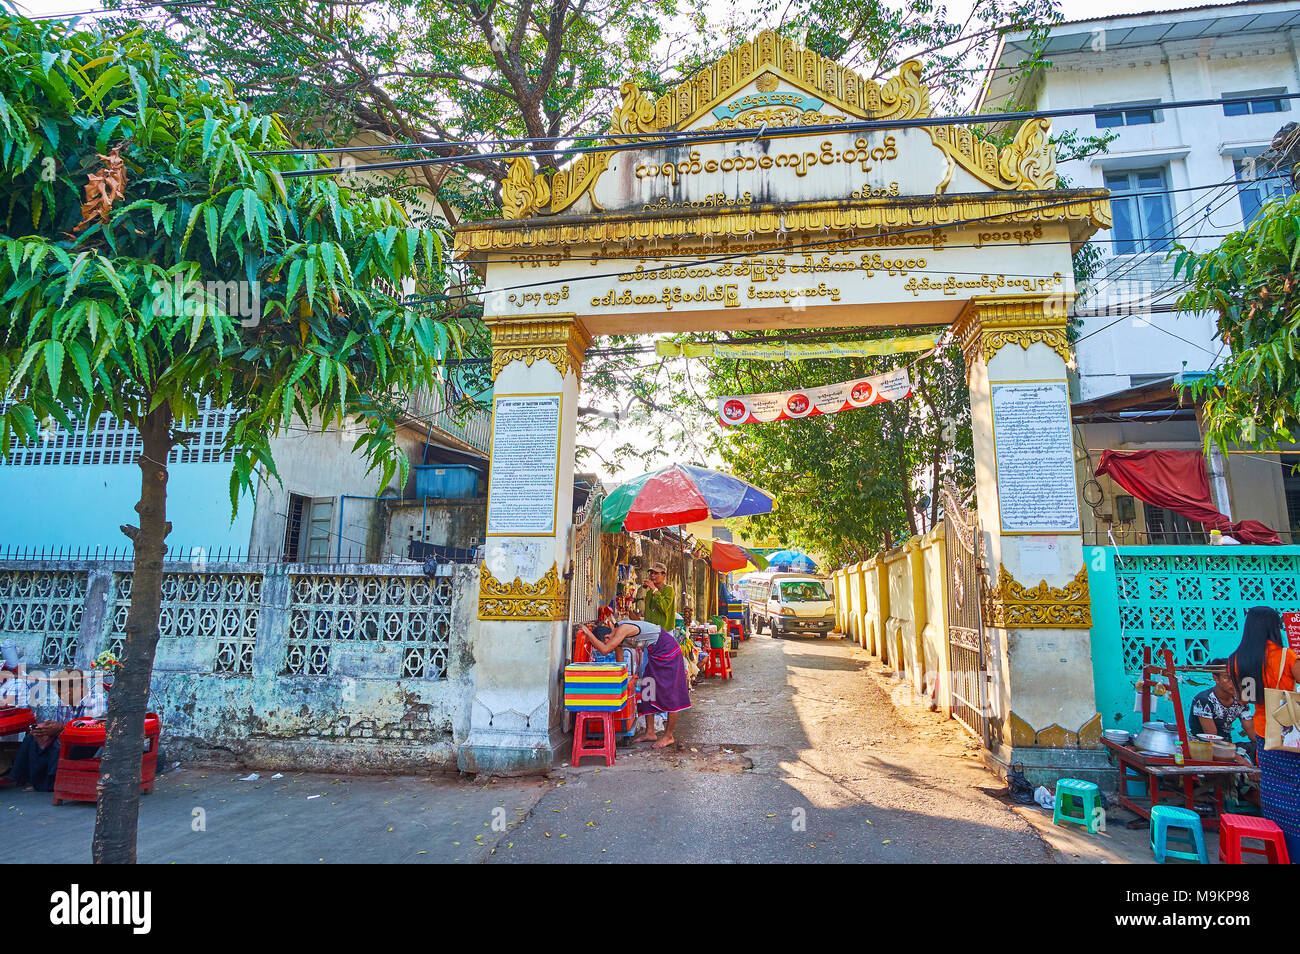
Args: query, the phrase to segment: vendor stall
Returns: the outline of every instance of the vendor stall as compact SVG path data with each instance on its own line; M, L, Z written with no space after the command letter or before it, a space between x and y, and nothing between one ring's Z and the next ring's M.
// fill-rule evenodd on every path
M1196 736L1189 737L1179 691L1178 672L1210 672L1206 666L1174 666L1170 649L1163 650L1164 663L1152 663L1150 647L1146 647L1140 685L1143 732L1131 739L1123 730L1109 730L1103 734L1102 744L1121 772L1118 803L1140 817L1129 825L1134 828L1150 821L1152 809L1158 805L1177 805L1198 813L1204 828L1217 829L1219 816L1225 813L1225 787L1235 778L1258 780L1259 770L1231 745ZM1152 721L1153 693L1157 695L1169 693L1177 717L1174 724ZM1210 785L1212 801L1206 806L1199 801L1198 786Z

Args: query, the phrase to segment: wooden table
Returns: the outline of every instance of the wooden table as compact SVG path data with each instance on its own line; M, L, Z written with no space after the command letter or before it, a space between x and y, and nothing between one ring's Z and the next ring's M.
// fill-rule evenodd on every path
M1162 804L1173 804L1178 801L1176 796L1161 801L1159 787L1160 779L1183 779L1184 808L1195 811L1194 785L1196 777L1208 777L1214 784L1215 813L1207 816L1198 812L1203 828L1216 829L1218 817L1224 813L1223 791L1224 783L1232 776L1243 775L1251 779L1258 779L1260 770L1238 754L1233 761L1195 762L1179 765L1171 758L1143 756L1132 746L1118 744L1103 737L1102 744L1118 761L1121 770L1118 803L1138 815L1141 819L1150 820L1152 807ZM1128 795L1126 766L1147 780L1148 792L1147 799L1136 800Z

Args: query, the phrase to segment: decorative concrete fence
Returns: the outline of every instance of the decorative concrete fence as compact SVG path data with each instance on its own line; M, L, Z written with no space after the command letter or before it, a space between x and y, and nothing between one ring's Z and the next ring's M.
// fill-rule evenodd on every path
M932 699L947 712L950 702L944 528L942 524L933 531L861 563L840 568L832 575L836 599L838 628L905 677L919 701Z
M444 565L430 578L416 565L317 565L262 563L177 564L166 567L150 706L163 716L165 749L169 757L236 756L247 764L280 767L389 770L455 767L457 745L467 734L473 694L478 575L477 565ZM0 561L0 640L14 645L30 673L67 668L87 669L101 650L122 651L132 583L131 563L24 561Z
M1265 604L1281 612L1300 611L1300 546L1180 546L1086 547L1093 626L1091 638L1093 675L1098 707L1104 726L1140 730L1140 714L1134 711L1135 683L1140 677L1144 648L1150 648L1157 662L1166 647L1172 651L1175 665L1204 664L1215 658L1228 656L1239 644L1247 608ZM1185 716L1193 694L1210 684L1207 675L1179 680ZM1159 699L1155 718L1174 720L1168 696Z

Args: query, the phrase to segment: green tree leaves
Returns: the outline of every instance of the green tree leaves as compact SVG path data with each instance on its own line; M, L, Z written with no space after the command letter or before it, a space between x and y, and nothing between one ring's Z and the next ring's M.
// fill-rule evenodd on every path
M1269 202L1246 230L1231 234L1213 251L1198 253L1178 245L1175 251L1175 274L1185 277L1191 286L1178 303L1180 311L1216 311L1216 329L1228 353L1224 361L1209 375L1185 386L1202 404L1202 420L1208 446L1241 442L1268 450L1295 439L1300 430L1300 366L1295 343L1300 330L1300 279L1295 272L1300 256L1300 194Z
M9 196L0 234L0 355L6 370L0 429L26 443L35 438L33 419L86 414L96 400L117 417L135 423L159 404L168 403L179 432L207 398L234 409L235 488L249 489L258 464L274 472L268 439L294 419L331 423L361 414L373 438L361 445L386 480L407 462L392 440L401 394L419 385L432 386L434 369L455 344L451 331L428 314L417 314L400 300L403 281L425 292L441 288L444 242L429 229L414 227L394 200L355 194L328 177L282 178L282 172L314 166L311 157L258 157L256 151L291 146L279 123L231 99L227 88L198 79L173 54L150 47L139 34L113 38L88 30L5 17L0 26L0 193ZM126 193L106 218L78 232L85 186L110 147L124 145Z

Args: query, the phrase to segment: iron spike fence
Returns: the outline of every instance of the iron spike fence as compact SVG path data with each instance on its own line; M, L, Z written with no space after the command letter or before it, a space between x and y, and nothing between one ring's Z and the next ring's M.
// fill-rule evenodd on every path
M482 548L432 547L428 553L382 554L379 559L372 559L364 547L358 546L332 552L328 560L317 562L285 559L283 551L190 546L169 544L163 556L163 563L165 568L242 564L280 564L317 568L335 566L376 565L419 565L432 561L438 564L473 564L482 562ZM134 562L134 548L129 545L114 547L102 545L36 547L29 545L0 543L0 563L83 564L130 564Z

